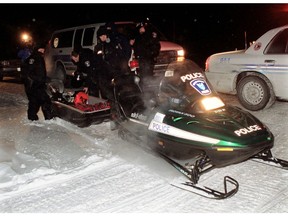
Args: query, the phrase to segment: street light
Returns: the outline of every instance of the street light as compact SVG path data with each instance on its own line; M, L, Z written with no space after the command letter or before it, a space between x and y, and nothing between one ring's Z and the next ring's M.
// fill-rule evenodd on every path
M21 39L24 43L28 43L32 41L32 37L27 33L25 32L21 34Z

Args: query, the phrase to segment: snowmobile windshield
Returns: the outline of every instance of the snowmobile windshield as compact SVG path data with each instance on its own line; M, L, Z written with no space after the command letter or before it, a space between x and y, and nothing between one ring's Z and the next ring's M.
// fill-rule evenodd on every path
M193 114L194 113L205 112L223 107L224 105L223 101L219 98L218 94L214 91L206 78L204 71L194 62L190 60L185 59L184 61L176 61L169 64L165 72L165 74L160 84L159 95L159 100L160 104L163 103L170 108L189 113Z

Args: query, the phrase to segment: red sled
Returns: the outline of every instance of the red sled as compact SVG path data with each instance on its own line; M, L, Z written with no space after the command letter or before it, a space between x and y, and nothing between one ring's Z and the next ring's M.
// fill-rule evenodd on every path
M80 127L87 127L93 124L99 124L106 121L110 120L111 116L110 106L109 102L105 99L100 98L91 96L88 96L85 92L79 91L81 92L67 92L62 93L56 92L52 97L52 102L54 114L55 116L70 122Z

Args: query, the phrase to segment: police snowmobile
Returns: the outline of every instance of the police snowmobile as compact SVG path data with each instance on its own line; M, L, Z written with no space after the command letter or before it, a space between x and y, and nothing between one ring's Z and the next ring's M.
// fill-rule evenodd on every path
M64 85L61 81L57 80L52 80L48 85L49 89L48 94L50 95L52 103L53 113L55 117L58 117L70 122L80 127L87 127L93 124L99 124L107 120L109 121L111 116L110 103L105 99L91 96L87 94L81 90L77 89L71 89L64 91Z
M225 104L209 83L202 69L191 60L184 60L180 62L173 62L168 66L159 86L159 90L153 99L153 93L142 91L141 80L136 74L115 78L113 82L116 105L118 110L117 117L119 136L127 141L133 137L140 142L145 141L149 147L159 154L190 180L189 181L173 185L209 198L222 199L233 196L238 191L239 185L235 179L229 176L224 177L224 190L218 190L203 186L199 180L201 175L215 168L223 167L242 162L249 159L257 160L286 169L288 168L288 162L277 158L273 157L270 150L274 144L274 136L265 124L248 112L238 107Z

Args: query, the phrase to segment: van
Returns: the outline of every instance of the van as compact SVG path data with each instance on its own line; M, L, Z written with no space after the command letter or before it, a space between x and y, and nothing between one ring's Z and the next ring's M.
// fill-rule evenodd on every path
M84 48L88 48L94 51L94 47L97 43L97 31L101 25L105 25L105 23L96 23L94 24L86 25L63 29L53 32L52 36L50 40L44 56L46 67L47 72L47 76L53 79L58 79L62 80L66 85L68 79L73 73L76 69L76 67L72 62L70 58L71 53L74 47L79 47L80 44ZM153 29L158 35L160 39L161 48L160 53L157 59L154 70L154 76L160 76L164 72L166 68L169 63L176 60L180 57L184 58L184 51L183 47L177 44L168 41L164 35L154 26L151 24ZM136 27L136 22L114 22L116 27L117 31L129 37L134 31Z

